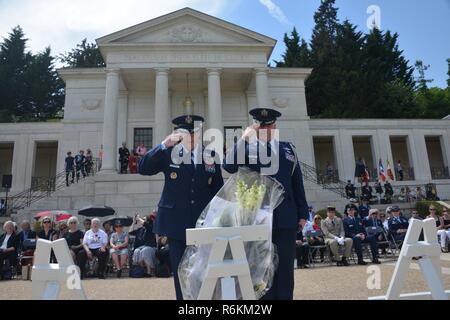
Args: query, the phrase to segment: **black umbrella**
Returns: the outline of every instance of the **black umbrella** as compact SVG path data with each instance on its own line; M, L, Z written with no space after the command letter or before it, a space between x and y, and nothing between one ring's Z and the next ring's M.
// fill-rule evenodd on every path
M107 220L104 222L109 222L113 227L116 223L120 223L121 226L127 227L131 226L133 222L133 218L129 217L119 216L118 217L114 217Z
M90 217L103 217L110 216L115 214L115 210L112 208L108 206L95 206L91 205L80 210L78 212L79 215Z

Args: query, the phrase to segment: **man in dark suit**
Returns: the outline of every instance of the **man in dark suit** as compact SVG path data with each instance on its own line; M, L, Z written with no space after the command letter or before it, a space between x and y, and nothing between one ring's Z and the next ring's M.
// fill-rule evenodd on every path
M404 240L407 231L409 227L409 223L407 219L405 217L401 216L400 209L398 206L392 206L391 209L392 216L393 217L388 220L388 224L389 232L396 241L400 241Z
M130 155L130 151L129 150L126 146L126 144L124 141L122 144L122 147L119 148L119 155L120 169L120 173L122 174L126 174L128 169L128 164Z
M368 264L363 260L362 243L369 243L371 249L372 257L372 262L375 264L379 264L378 255L378 247L376 239L374 236L368 236L365 229L363 225L363 220L360 218L355 216L357 211L356 206L352 206L348 208L347 213L348 216L343 220L345 233L346 237L352 238L354 247L358 258L358 265L364 265Z
M279 264L274 276L272 286L263 299L273 299L292 300L294 285L294 267L296 236L296 231L298 224L302 219L307 220L308 216L308 206L305 195L302 174L295 148L291 143L275 140L276 120L282 115L278 111L266 108L257 108L250 111L250 115L254 117L254 124L246 129L242 136L228 153L225 160L224 169L230 173L235 173L241 165L252 170L274 178L283 185L285 193L283 201L275 210L273 216L273 227L272 240L278 249ZM241 152L245 155L244 160L239 163Z
M160 144L148 152L141 160L139 164L139 174L150 176L163 172L165 179L164 188L158 206L158 212L154 227L155 233L168 238L170 258L175 282L176 296L178 300L183 299L177 272L179 265L186 247L186 229L194 228L197 220L203 210L223 185L223 181L220 164L203 161L203 154L213 156L212 153L204 150L202 144L198 141L201 128L200 125L204 120L201 116L180 116L172 121L177 129Z
M21 228L22 230L18 233L19 247L21 251L26 251L30 249L31 248L28 248L24 247L24 242L27 240L32 239L36 239L36 234L37 233L32 230L31 231L31 226L28 220L24 220L21 224Z

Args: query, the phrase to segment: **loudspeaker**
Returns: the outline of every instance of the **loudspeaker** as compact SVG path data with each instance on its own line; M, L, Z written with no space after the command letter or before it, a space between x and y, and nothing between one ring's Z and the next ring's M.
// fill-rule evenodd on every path
M12 185L12 177L14 176L10 175L3 175L2 180L2 187L8 189L10 189Z

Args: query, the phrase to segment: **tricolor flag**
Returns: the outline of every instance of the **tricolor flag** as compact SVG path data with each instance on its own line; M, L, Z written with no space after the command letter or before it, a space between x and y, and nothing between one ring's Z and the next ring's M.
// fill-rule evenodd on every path
M379 176L381 181L384 182L386 181L386 177L384 169L381 158L379 160Z
M395 179L392 169L390 165L389 160L387 160L387 176L393 181L395 181Z

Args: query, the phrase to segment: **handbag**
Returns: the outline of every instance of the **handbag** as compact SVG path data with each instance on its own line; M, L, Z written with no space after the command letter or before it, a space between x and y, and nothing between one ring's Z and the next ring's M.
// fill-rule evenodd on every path
M131 278L144 278L145 271L144 267L137 265L132 265L130 269L129 276Z

